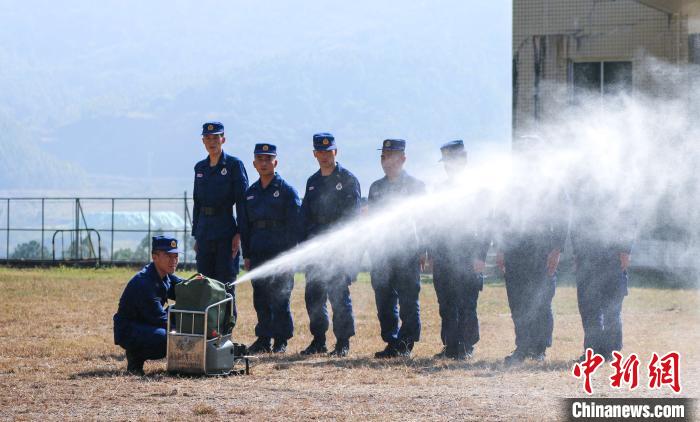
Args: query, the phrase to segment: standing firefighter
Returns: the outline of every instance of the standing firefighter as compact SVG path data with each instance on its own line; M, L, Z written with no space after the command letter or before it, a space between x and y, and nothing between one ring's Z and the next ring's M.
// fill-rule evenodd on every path
M197 163L194 168L195 175L193 197L194 202L193 211L192 232L196 240L194 247L196 253L197 271L224 284L232 282L238 273L239 265L240 234L232 208L235 204L237 216L242 214L245 197L245 192L248 186L248 178L243 163L237 158L227 154L221 149L226 140L224 134L224 126L218 122L208 122L203 125L202 140L208 154L207 158ZM235 314L235 293L232 288L230 292L234 297L234 316Z
M567 235L570 213L567 195L558 185L558 180L550 180L539 173L537 158L543 156L538 149L544 146L538 137L521 138L521 145L528 149L521 152L516 167L518 177L513 177L507 195L507 202L500 212L503 217L499 230L501 237L498 243L500 251L497 258L498 267L504 273L507 297L514 325L516 349L504 359L507 365L517 364L529 359L544 361L546 349L552 345L553 322L552 303L556 285L556 272Z
M246 192L245 212L239 218L245 269L250 270L260 266L277 255L295 246L299 242L301 235L300 199L295 189L280 177L275 171L278 163L276 146L268 143L255 144L253 165L260 177ZM290 297L294 282L294 272L290 269L279 274L252 280L254 306L258 319L255 331L257 339L248 349L252 354L265 352L284 353L287 347L287 342L293 335L293 323L290 305ZM270 345L274 338L274 346Z
M419 341L421 328L419 302L420 274L424 252L420 244L415 222L406 220L397 222L389 244L382 244L382 250L372 253L371 283L375 293L375 297L382 338L387 344L385 350L375 353L375 358L390 358L400 356L410 356L415 342ZM369 213L373 212L381 207L425 192L425 186L422 182L407 174L403 169L406 158L405 151L406 141L399 139L386 139L382 145L381 163L385 176L372 184L369 191L368 201ZM402 324L399 328L399 318Z
M459 198L456 208L446 210L435 217L440 223L439 227L432 231L430 254L433 268L433 281L439 305L439 313L442 320L441 337L444 348L436 357L446 357L454 359L466 359L472 356L474 346L479 340L479 325L477 313L477 303L480 292L483 288L483 277L486 255L490 246L491 240L486 228L486 215L479 215L478 209L484 209L485 204L464 196L462 184L467 163L467 155L462 139L446 143L440 148L443 162L448 178L444 187L453 189L452 195Z
M314 155L321 169L308 179L302 206L302 212L305 239L308 239L332 228L342 221L354 217L360 210L360 184L355 176L336 162L337 147L333 135L326 133L320 133L313 136ZM336 266L328 262L313 264L306 272L305 302L310 321L310 328L313 339L311 343L301 354L308 355L326 352L326 334L329 324L326 300L330 301L333 312L333 329L337 342L331 355L342 357L349 353L349 339L355 334L354 321L349 286L354 276L345 265Z
M621 316L623 299L628 293L628 270L634 235L635 224L628 204L618 204L620 194L595 185L589 180L578 184L573 194L573 217L571 237L576 269L577 300L584 331L583 353L588 348L610 360L613 352L621 350L623 346L622 320Z
M146 266L129 281L120 299L118 310L114 317L114 342L126 349L127 371L135 375L144 375L143 367L145 360L162 358L166 356L166 345L167 311L163 308L168 299L175 299L175 284L181 281L174 273L177 267L179 250L176 239L162 236L152 237L152 262Z

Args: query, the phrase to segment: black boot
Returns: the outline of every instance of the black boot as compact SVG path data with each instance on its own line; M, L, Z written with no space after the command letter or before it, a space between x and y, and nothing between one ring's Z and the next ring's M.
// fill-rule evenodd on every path
M504 358L504 363L509 366L519 364L523 362L528 357L528 353L524 350L517 347L512 353Z
M399 356L404 357L410 357L414 344L412 341L406 341L400 340L394 346L398 352Z
M314 338L308 347L300 352L301 355L307 355L305 356L319 354L327 352L327 348L325 342L325 338L320 338L314 337Z
M286 352L287 348L287 340L277 339L274 340L274 345L272 349L272 353L278 354L282 354Z
M442 350L438 353L433 356L434 358L438 359L442 359L448 357L447 352L448 354L448 348L445 346L443 346Z
M143 370L144 361L137 356L137 354L132 351L126 350L127 368L127 372L132 375L141 376L145 375L144 368Z
M248 347L248 354L253 354L271 353L271 342L270 338L264 337L259 337L256 341Z
M539 351L534 351L529 354L528 357L534 361L539 362L544 362L546 358L546 354L544 350L541 351L537 350Z
M455 360L467 360L472 358L473 348L472 346L467 346L463 343L459 343L449 355L449 357Z
M333 351L329 352L329 356L336 357L344 357L348 355L349 351L349 339L338 339Z
M390 358L394 358L399 356L399 352L393 343L388 343L384 350L375 353L374 357L377 358L381 359Z
M574 360L574 363L580 363L584 362L588 359L586 350L584 350L584 352L578 358ZM604 352L599 349L600 350L595 350L593 351L594 355L597 354L601 355L603 358L609 361L612 361L612 355L606 357L606 356L605 352Z

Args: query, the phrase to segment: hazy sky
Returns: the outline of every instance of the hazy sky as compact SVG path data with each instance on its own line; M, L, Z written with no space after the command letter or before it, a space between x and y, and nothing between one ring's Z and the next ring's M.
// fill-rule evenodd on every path
M462 137L477 162L486 147L507 149L510 135L511 1L470 2L452 1L327 2L314 0L302 2L282 1L254 2L115 1L58 3L46 1L0 2L0 193L41 195L45 193L124 195L181 195L183 190L191 191L193 164L205 156L199 134L203 120L221 119L227 127L227 152L244 159L253 180L256 176L250 164L253 144L262 140L279 144L282 175L302 191L306 178L318 168L311 155L311 134L326 130L335 134L340 147L339 161L358 175L365 195L371 181L382 176L376 149L383 138L400 137L409 140L407 171L428 179L442 171L436 162L440 143Z

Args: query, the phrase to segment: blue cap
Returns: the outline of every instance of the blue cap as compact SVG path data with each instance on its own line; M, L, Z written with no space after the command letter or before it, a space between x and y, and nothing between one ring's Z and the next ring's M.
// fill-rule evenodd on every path
M267 143L259 143L255 145L254 152L255 155L269 155L276 156L277 154L276 149L277 151L277 149L276 145L271 144Z
M319 151L323 151L336 150L337 148L335 142L334 136L329 133L318 133L313 135L313 144L314 150Z
M164 251L168 253L179 253L182 251L178 247L178 243L176 239L171 237L163 236L153 236L152 239L152 251Z
M454 140L446 143L441 146L440 150L442 154L442 158L438 161L443 161L450 158L457 157L466 157L467 154L465 150L464 144L462 140Z
M402 139L387 139L383 141L382 147L378 150L395 151L405 151L406 141Z
M224 127L222 123L218 122L208 122L203 124L203 126L202 135L217 134L223 134L224 132Z

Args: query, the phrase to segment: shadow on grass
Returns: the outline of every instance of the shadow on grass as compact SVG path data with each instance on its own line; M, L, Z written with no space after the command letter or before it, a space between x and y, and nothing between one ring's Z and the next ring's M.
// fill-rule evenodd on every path
M106 361L109 360L123 361L127 359L124 353L108 353L106 354L102 354L95 357L95 359Z
M445 371L471 371L471 376L486 378L499 375L505 372L512 373L554 372L569 371L572 366L572 362L563 360L539 362L527 362L519 365L507 366L500 360L495 361L483 360L455 361L446 359L424 358L408 358L378 359L371 357L332 358L322 357L306 357L299 355L290 355L282 357L262 357L258 363L270 363L275 370L283 371L296 367L325 368L331 367L351 370L356 368L380 370L390 369L409 370L419 374L428 375L435 374ZM209 379L220 377L236 376L235 374L216 376L211 376L180 374L174 374L162 369L147 372L145 376L134 376L128 373L123 369L98 369L76 373L69 376L69 380L76 380L94 378L109 378L122 377L138 379L146 381L158 381L174 378L201 379ZM233 369L243 369L240 365Z
M530 362L513 366L506 366L501 360L495 361L482 360L456 361L444 359L426 358L407 358L377 359L372 357L328 358L307 358L297 355L274 360L273 368L277 370L284 370L296 366L306 366L315 368L322 367L331 367L349 369L359 368L370 369L410 369L418 373L427 374L456 370L477 371L475 375L483 377L494 376L503 372L553 372L568 371L572 365L571 361L558 361ZM260 360L272 363L274 359Z
M153 381L157 381L167 377L177 376L178 375L173 375L162 369L158 369L151 371L147 371L145 375L142 376L129 374L125 369L99 369L79 372L69 376L68 379L72 380L76 380L94 378L118 378L116 377L132 378L136 380ZM195 375L193 378L197 378Z
M69 378L71 380L83 379L88 378L100 378L127 377L133 376L129 374L123 369L97 369L95 370L83 371L70 375Z

